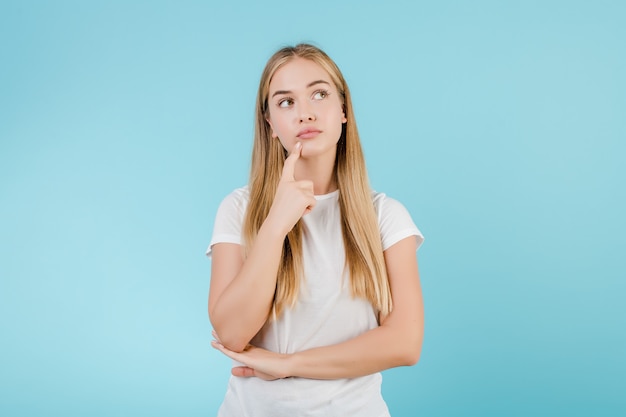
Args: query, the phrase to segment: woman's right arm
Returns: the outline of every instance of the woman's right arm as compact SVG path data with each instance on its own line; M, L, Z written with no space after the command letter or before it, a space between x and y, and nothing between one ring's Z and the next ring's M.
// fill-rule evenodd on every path
M301 217L313 208L315 201L312 181L296 181L294 177L295 164L300 155L301 146L297 146L285 161L283 171L270 212L260 228L245 260L241 245L229 243L218 243L212 246L212 267L209 297L209 315L211 322L223 345L236 352L242 351L266 321L272 305L276 284L277 273L281 259L283 243L286 235Z
M264 324L271 308L276 284L276 279L284 237L272 230L266 222L261 228L245 262L242 246L230 243L218 243L212 247L212 266L209 296L209 316L214 329L220 336L221 343L233 350L241 351Z

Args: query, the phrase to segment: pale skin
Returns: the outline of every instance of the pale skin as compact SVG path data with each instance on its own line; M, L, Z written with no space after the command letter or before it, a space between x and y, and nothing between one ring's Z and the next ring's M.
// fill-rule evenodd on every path
M340 96L328 73L316 63L296 57L276 71L270 84L268 121L274 140L279 140L290 153L286 160L272 207L246 257L240 245L219 242L212 247L212 271L209 298L209 315L215 331L212 346L245 366L232 368L233 375L241 377L257 377L269 380L294 376L318 379L351 378L370 374L393 367L416 364L420 355L424 328L423 307L417 262L415 237L407 237L383 252L393 299L393 311L381 319L380 326L342 343L289 354L279 354L248 344L264 324L271 309L283 241L286 235L300 218L316 208L314 195L329 193L337 188L332 178L337 143L345 117Z

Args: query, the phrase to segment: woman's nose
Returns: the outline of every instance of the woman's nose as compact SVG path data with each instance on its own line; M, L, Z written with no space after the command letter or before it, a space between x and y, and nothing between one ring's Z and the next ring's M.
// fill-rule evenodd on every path
M299 119L300 123L307 122L315 121L316 120L316 116L310 107L311 106L304 105L300 106Z

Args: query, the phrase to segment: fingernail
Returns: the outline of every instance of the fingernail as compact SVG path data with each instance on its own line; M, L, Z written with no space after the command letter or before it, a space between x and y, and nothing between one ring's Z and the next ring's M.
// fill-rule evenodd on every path
M295 149L300 149L302 145L301 142L297 142L295 146L297 148Z

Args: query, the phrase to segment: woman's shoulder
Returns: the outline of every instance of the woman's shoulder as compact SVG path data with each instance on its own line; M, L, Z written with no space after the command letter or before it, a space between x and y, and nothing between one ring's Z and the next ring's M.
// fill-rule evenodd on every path
M248 199L249 197L249 187L250 186L246 185L241 187L236 188L227 195L226 198L244 199Z
M244 186L235 189L225 196L222 200L218 208L218 215L221 214L231 213L235 214L240 217L244 214L248 204L249 198L249 191L248 186Z
M400 240L411 235L417 236L418 240L418 248L424 239L421 232L415 224L410 214L404 205L399 201L388 196L384 193L372 191L372 198L377 215L383 246L383 250L385 250Z
M222 201L222 204L247 204L250 195L249 191L249 187L250 186L246 185L241 187L236 188L224 197Z
M393 198L382 192L372 190L371 193L373 203L377 213L379 217L384 214L388 214L389 212L404 211L406 210L403 204L399 201Z

